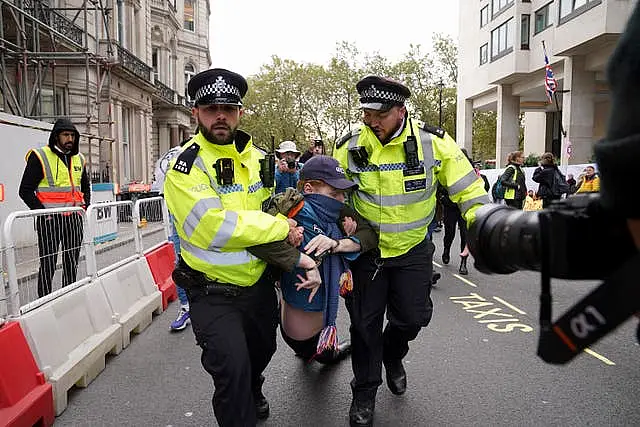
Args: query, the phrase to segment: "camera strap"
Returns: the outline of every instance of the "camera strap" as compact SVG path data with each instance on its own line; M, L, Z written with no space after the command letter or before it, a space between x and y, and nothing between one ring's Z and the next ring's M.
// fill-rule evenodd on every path
M588 346L594 343L621 324L640 310L640 286L638 286L637 276L640 269L640 253L636 253L591 293L571 308L552 324L550 323L551 313L551 302L550 293L545 297L545 281L543 273L543 290L541 296L541 314L540 318L541 330L538 346L538 356L546 362L554 364L563 364L568 362ZM546 280L550 280L549 274Z

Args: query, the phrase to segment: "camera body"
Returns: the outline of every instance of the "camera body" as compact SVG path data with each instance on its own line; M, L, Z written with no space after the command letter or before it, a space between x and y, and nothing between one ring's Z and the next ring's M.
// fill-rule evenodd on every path
M287 159L286 164L287 162L287 167L292 170L296 168L296 160L292 159Z
M549 208L539 212L525 212L502 205L486 205L476 211L476 220L469 231L469 247L475 258L475 268L484 273L508 274L520 270L540 271L542 256L548 257L551 277L572 280L585 280L602 279L635 253L636 249L626 225L626 221L605 210L600 204L598 194L575 196L552 203Z

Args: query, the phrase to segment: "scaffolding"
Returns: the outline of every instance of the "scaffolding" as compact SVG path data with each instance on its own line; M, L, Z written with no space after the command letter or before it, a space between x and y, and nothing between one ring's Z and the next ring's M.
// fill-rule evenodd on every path
M83 0L80 7L51 7L46 0L0 0L0 95L4 111L12 114L37 120L52 121L60 117L66 117L86 125L80 136L88 141L88 153L87 171L93 182L110 181L109 167L113 167L111 156L114 139L114 124L112 108L111 75L116 50L123 49L114 43L109 35L111 8L104 4L104 0ZM66 92L57 94L57 71L67 67L67 85L69 68L84 69L85 91L85 104L83 113L67 114ZM51 111L46 113L44 109L44 90L48 90L52 105ZM94 158L93 145L95 140L98 146L98 171L93 171ZM89 26L92 17L95 35L91 36ZM95 70L95 84L91 84L91 70ZM105 105L107 114L100 114ZM103 143L107 143L108 150L103 150ZM107 159L103 159L103 152L108 153ZM101 41L100 30L105 35Z

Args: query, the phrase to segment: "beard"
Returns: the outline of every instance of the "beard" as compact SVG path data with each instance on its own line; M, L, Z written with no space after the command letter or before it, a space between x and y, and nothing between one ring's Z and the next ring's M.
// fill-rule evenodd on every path
M218 145L227 145L233 143L236 134L237 126L233 128L228 127L229 131L226 138L220 138L214 134L214 133L198 120L198 128L199 132L203 135L205 139L211 143ZM215 123L212 127L216 125Z

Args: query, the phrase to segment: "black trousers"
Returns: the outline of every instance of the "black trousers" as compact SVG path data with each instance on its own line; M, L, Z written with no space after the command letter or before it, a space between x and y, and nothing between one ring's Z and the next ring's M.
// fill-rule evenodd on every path
M382 382L381 373L383 360L395 360L404 358L409 350L409 342L416 338L421 328L427 326L431 319L433 306L430 296L431 287L432 261L434 246L430 240L425 240L402 256L384 259L382 268L372 281L372 277L376 268L376 251L370 251L360 256L351 266L354 282L354 288L352 294L346 298L346 306L350 315L351 323L352 364L354 376L351 384L354 394L374 392ZM388 321L383 333L383 324L386 309Z
M453 241L455 236L455 230L457 224L460 231L460 252L463 251L466 244L466 222L461 213L457 205L444 207L444 231L445 231L443 240L444 250L445 253L449 253Z
M62 262L63 270L62 283L63 287L75 282L77 273L78 260L83 238L83 224L82 217L75 213L68 215L59 214L46 216L41 216L36 219L40 265L38 277L38 296L42 297L51 293L52 289L52 280L55 273L59 247L62 246Z
M214 412L218 423L221 427L247 427L256 425L256 411L252 390L261 384L261 375L276 351L276 329L278 321L277 299L272 275L267 272L253 286L242 289L241 295L233 296L217 294L208 294L196 288L186 289L190 305L190 316L194 333L198 344L202 349L201 361L204 368L212 377L215 389L212 400Z
M523 200L515 199L505 199L505 204L508 206L518 209L522 210L523 208Z

